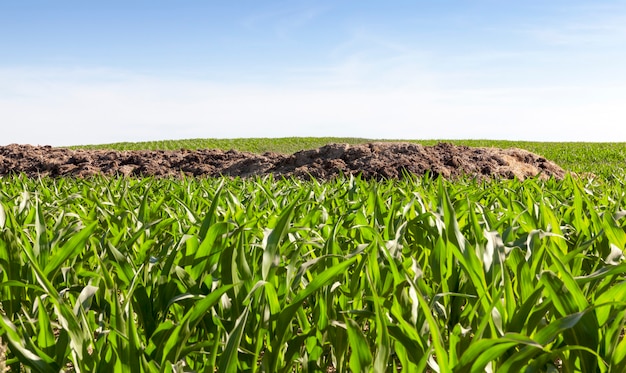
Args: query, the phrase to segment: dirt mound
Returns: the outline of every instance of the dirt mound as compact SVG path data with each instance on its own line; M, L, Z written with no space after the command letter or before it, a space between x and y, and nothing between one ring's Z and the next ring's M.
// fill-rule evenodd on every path
M474 148L443 143L431 146L408 143L370 143L361 145L331 144L317 149L301 151L290 155L274 153L256 154L231 150L227 151L210 149L170 151L121 151L99 150L73 150L48 146L12 145L0 147L0 175L23 173L31 177L38 176L58 177L63 176L86 177L98 174L110 175L178 177L184 174L190 176L219 176L248 177L271 173L278 176L306 178L328 179L341 175L359 174L368 179L400 178L408 173L422 175L427 174L452 178L468 175L493 178L517 178L522 179L539 175L543 178L562 178L565 172L557 165L536 154L520 149Z

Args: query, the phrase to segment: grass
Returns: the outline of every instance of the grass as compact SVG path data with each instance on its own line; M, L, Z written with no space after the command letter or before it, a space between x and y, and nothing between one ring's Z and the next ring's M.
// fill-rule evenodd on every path
M303 137L291 137L289 138L247 138L225 139L200 139L172 140L141 142L128 142L108 144L79 146L80 148L95 149L138 150L168 150L189 149L212 148L226 150L232 149L257 153L269 152L292 153L301 150L319 147L334 142L354 144L364 143L371 140L360 138L345 138L325 137L321 138Z
M592 173L599 176L610 177L623 174L626 166L626 143L545 142L482 140L407 140L425 145L433 145L441 141L449 142L460 145L509 148L518 147L541 155L553 161L565 169L577 173ZM143 150L165 150L211 148L227 150L232 149L257 153L270 152L292 153L301 150L319 147L332 142L341 143L357 144L372 141L381 141L358 138L292 138L267 139L259 138L225 139L199 139L159 141L135 143L120 143L85 146L79 147L90 149Z
M41 180L13 177L1 179L0 260L3 338L9 345L8 365L14 370L21 364L39 372L52 372L69 365L77 371L325 371L330 365L338 371L435 370L455 372L549 370L560 360L562 371L622 371L626 366L626 342L621 339L626 313L626 267L621 250L626 246L624 186L618 183L573 179L482 182L414 179L382 182L348 179L325 183L267 179L222 179L186 180L109 178Z

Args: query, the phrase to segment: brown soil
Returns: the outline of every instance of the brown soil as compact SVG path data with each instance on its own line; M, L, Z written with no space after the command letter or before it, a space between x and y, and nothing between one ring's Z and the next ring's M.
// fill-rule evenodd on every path
M249 177L271 173L277 176L305 178L328 179L342 175L361 174L363 178L372 179L401 178L408 174L439 176L454 178L466 175L491 178L523 179L536 176L543 178L562 178L566 172L557 165L536 154L520 149L474 148L443 143L431 146L408 143L370 143L361 145L331 144L317 149L301 151L290 155L274 153L255 154L246 152L214 150L144 151L78 150L42 146L20 145L14 144L0 147L0 175L23 173L31 177L42 176L59 177L63 176L86 177L98 174L109 175L176 177L183 175L194 176L216 176Z

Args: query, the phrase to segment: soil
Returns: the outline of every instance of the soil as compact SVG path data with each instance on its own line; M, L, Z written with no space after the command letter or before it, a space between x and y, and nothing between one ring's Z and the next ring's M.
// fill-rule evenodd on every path
M313 178L325 180L339 176L361 174L364 179L376 179L402 178L410 174L437 176L451 179L467 175L483 178L515 178L522 179L538 176L542 178L564 178L565 171L554 163L538 155L521 149L477 148L442 143L432 146L426 146L410 143L370 143L361 145L331 144L315 149L288 154L271 153L257 154L232 150L226 151L212 149L165 151L76 150L46 146L17 145L0 146L0 176L22 173L30 177L44 176L55 177L87 177L99 174L106 175L177 177L185 176L204 177L228 176L235 177L252 177L270 174L281 177Z

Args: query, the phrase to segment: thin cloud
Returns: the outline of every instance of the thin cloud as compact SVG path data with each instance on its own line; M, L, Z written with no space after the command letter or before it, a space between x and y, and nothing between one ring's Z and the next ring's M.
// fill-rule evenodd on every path
M577 47L586 46L605 46L603 47L622 45L626 40L626 18L616 21L611 21L614 23L603 23L585 24L581 23L566 25L558 28L550 27L530 27L524 32L539 41L545 44L559 46L573 46Z
M529 24L517 30L520 34L524 34L546 45L574 47L578 48L585 47L601 47L622 46L626 40L626 3L622 2L609 5L605 4L590 4L570 6L560 9L558 18L548 17L539 23Z
M355 87L316 89L292 86L217 84L205 81L136 76L123 72L105 75L99 70L96 79L66 82L64 76L72 76L72 70L55 76L49 72L23 71L21 75L13 73L12 83L20 82L21 95L15 95L12 88L0 96L0 122L7 124L2 137L4 143L10 142L61 145L204 137L347 136L377 138L488 138L563 141L613 141L626 138L626 108L619 103L626 101L626 86L614 86L605 100L586 101L582 88L575 91L570 86L521 90L466 89L454 90L416 85L400 87L388 86L374 90ZM561 95L563 100L553 100Z
M271 29L277 37L284 39L288 39L292 37L295 31L308 25L328 11L330 8L321 6L311 7L293 6L292 3L286 3L284 6L276 7L271 10L257 13L249 15L241 19L240 24L246 29L257 32L262 30Z

